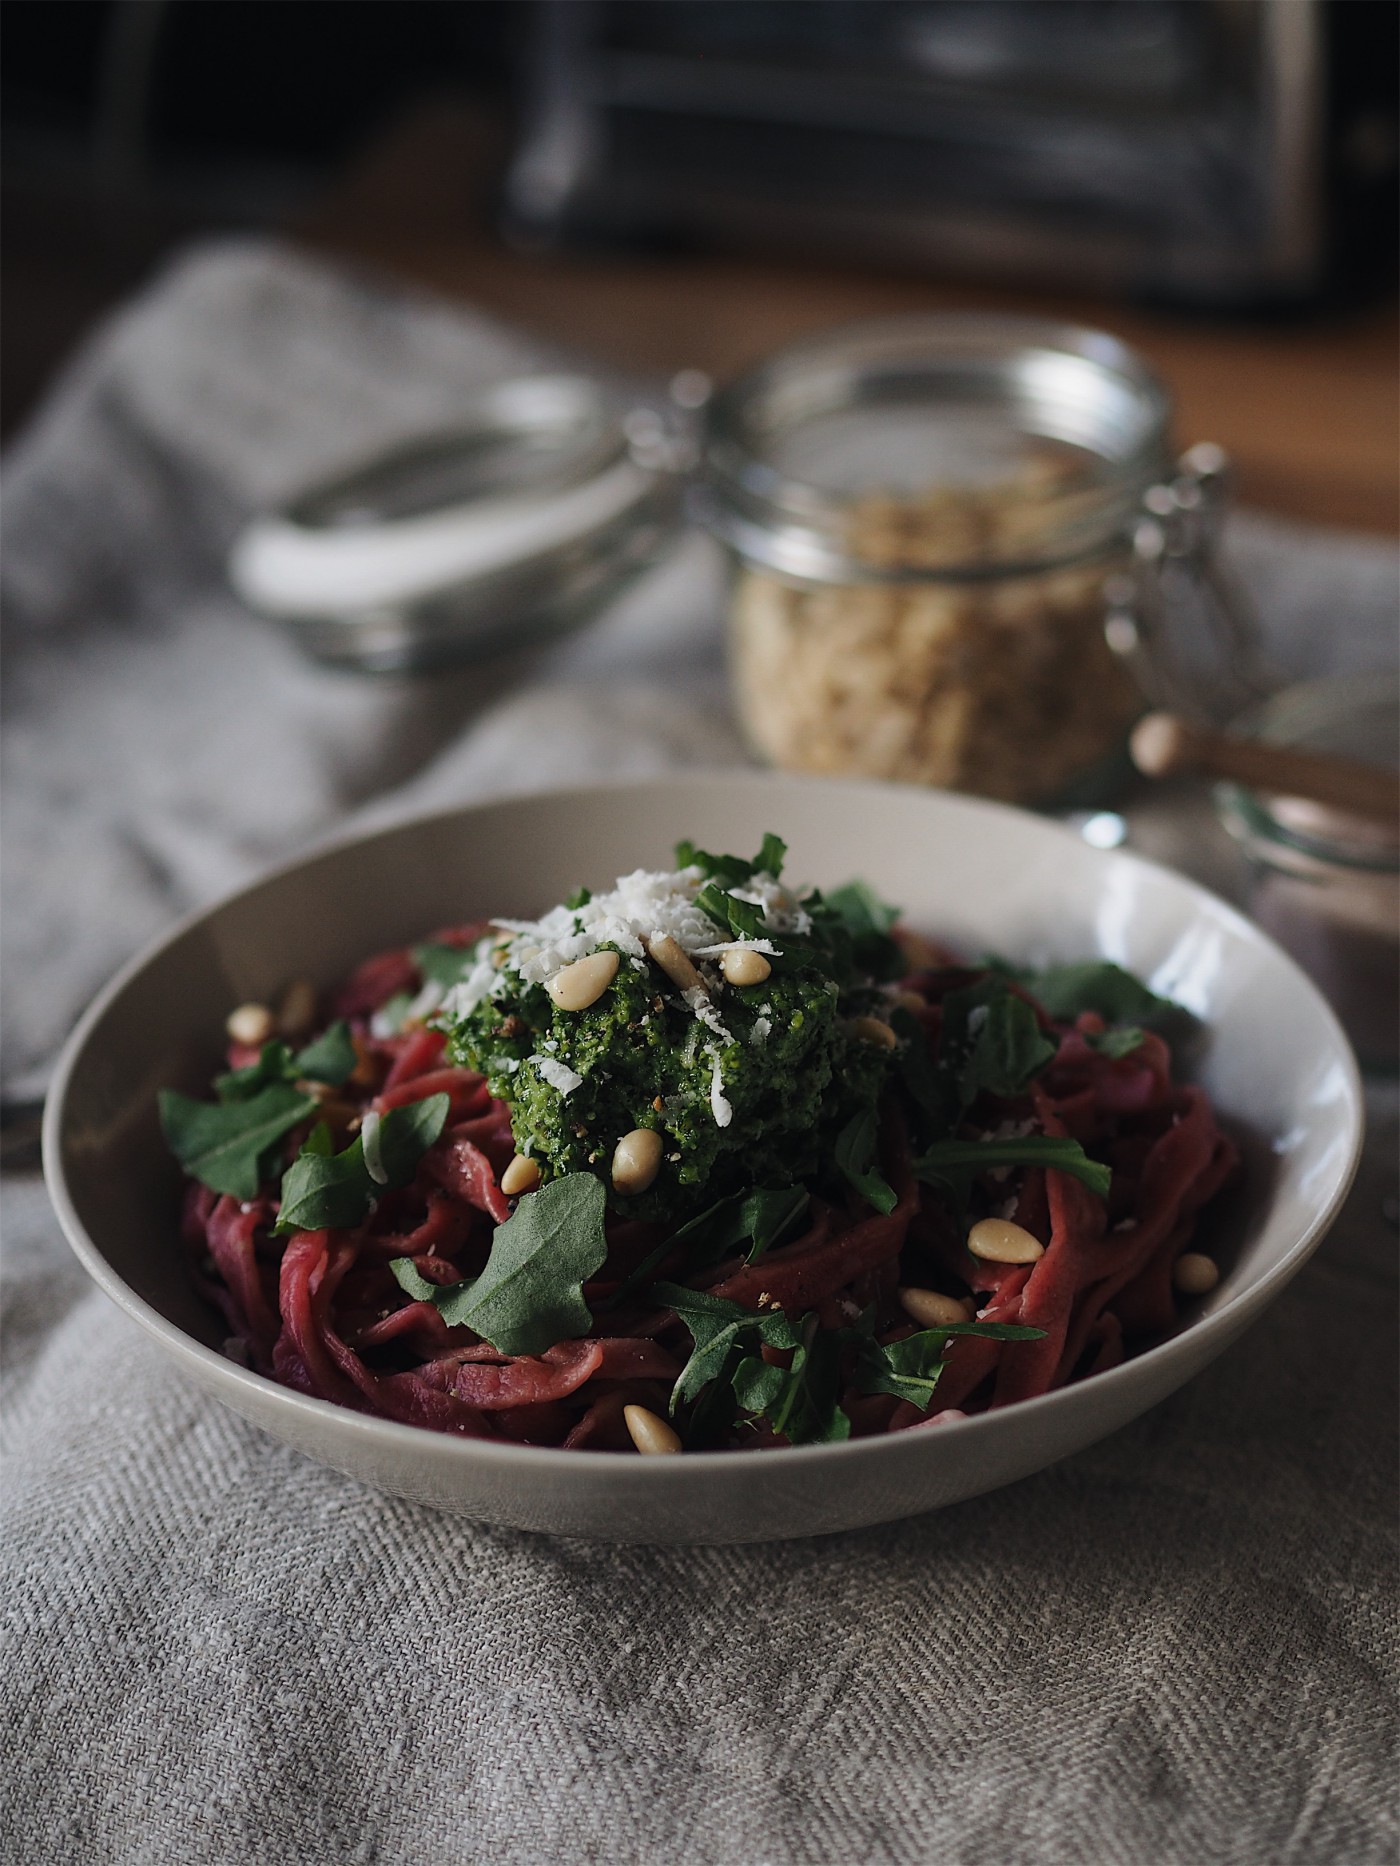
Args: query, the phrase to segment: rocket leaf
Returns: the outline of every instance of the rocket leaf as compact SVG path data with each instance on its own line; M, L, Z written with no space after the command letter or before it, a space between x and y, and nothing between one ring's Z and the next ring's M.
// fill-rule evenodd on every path
M953 1324L921 1332L885 1345L875 1342L863 1324L850 1332L861 1340L853 1379L865 1393L885 1393L910 1402L926 1412L946 1363L948 1339L961 1335L1011 1341L1041 1339L1045 1331L1036 1328L1011 1324L973 1322Z
M161 1090L158 1100L161 1123L167 1142L185 1172L211 1189L246 1201L258 1196L265 1154L290 1130L317 1110L316 1099L295 1089L289 1082L273 1082L244 1099L214 1103L201 1102L172 1090Z
M497 1228L487 1264L480 1276L446 1288L426 1282L408 1257L393 1260L389 1267L402 1288L415 1299L433 1302L449 1326L466 1325L505 1355L539 1355L561 1340L584 1336L593 1324L581 1287L602 1265L608 1253L603 1221L607 1197L601 1180L589 1173L564 1176L521 1198L512 1216Z
M855 1116L842 1128L835 1141L833 1155L835 1163L850 1185L872 1206L883 1215L892 1212L897 1202L897 1195L873 1165L878 1119L876 1109L868 1108Z
M366 1159L363 1132L341 1154L332 1152L329 1128L320 1123L283 1177L280 1210L275 1232L281 1236L295 1230L347 1229L367 1220L382 1193L410 1183L422 1154L438 1139L446 1120L451 1098L442 1092L416 1103L390 1110L379 1117L373 1160L379 1172L372 1175Z
M316 1081L332 1086L340 1086L356 1068L358 1057L346 1021L339 1020L298 1053L293 1054L286 1044L275 1040L263 1045L257 1061L241 1069L225 1073L215 1078L214 1087L222 1102L247 1100L265 1086L278 1082Z

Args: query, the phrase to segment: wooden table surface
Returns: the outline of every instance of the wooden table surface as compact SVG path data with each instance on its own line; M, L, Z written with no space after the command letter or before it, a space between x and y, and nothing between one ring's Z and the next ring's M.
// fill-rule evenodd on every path
M776 347L811 330L857 318L949 308L999 310L1048 315L1107 328L1139 349L1169 384L1178 402L1178 441L1216 440L1237 462L1241 501L1293 518L1380 533L1400 532L1400 400L1397 396L1397 314L1394 304L1271 324L1174 315L1104 300L939 281L822 263L751 256L537 258L510 251L490 232L484 197L496 154L489 132L463 108L421 109L378 141L298 231L314 245L480 308L575 350L633 370L663 374L694 365L721 379Z

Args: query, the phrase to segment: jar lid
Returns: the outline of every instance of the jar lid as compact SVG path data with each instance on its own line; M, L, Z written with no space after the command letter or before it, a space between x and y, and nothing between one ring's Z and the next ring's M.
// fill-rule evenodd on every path
M1169 395L1136 353L1106 333L1032 318L938 314L860 324L790 346L721 391L711 402L704 460L704 513L711 527L745 559L800 582L974 579L1033 571L1093 554L1130 529L1146 489L1168 469Z
M653 558L674 524L679 502L674 437L654 410L623 408L586 376L552 375L505 381L484 394L451 429L420 439L306 490L282 508L254 519L233 546L228 569L235 590L251 608L278 622L316 658L383 672L484 656L554 634L582 619Z

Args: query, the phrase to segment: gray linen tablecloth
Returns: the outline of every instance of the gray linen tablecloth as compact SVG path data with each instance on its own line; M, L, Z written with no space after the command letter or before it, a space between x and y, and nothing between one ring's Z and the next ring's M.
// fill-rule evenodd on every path
M737 1550L622 1550L476 1528L371 1493L282 1449L189 1388L77 1270L32 1173L5 1185L4 1784L0 1858L21 1863L446 1862L982 1863L1377 1862L1395 1858L1395 1233L1382 1214L1396 1149L1394 1097L1378 1096L1368 1157L1341 1223L1309 1269L1225 1361L1128 1431L1031 1481L938 1515L819 1541ZM722 697L718 566L694 539L587 634L520 667L370 683L310 667L239 608L219 582L220 554L245 513L372 443L433 428L484 381L533 362L528 346L481 321L334 275L276 247L205 248L180 264L88 347L10 460L5 511L5 1091L12 1101L39 1093L56 1044L109 970L174 916L346 820L585 776L741 758ZM1388 547L1248 520L1234 529L1239 558L1269 617L1272 651L1298 673L1392 657L1396 557ZM1208 867L1220 850L1161 808L1134 818L1140 843Z

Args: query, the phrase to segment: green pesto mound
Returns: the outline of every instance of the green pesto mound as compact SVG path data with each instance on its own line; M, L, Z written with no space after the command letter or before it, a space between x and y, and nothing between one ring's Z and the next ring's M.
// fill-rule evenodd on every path
M704 1046L709 1034L684 1004L659 992L653 969L641 974L624 958L614 983L595 1006L576 1014L558 1011L544 989L502 974L503 989L452 1028L452 1058L487 1075L492 1093L509 1104L516 1144L547 1168L549 1178L582 1171L606 1174L618 1138L639 1127L657 1130L666 1140L661 1169L650 1191L616 1205L635 1217L676 1223L720 1197L753 1185L779 1187L812 1180L830 1154L835 1134L856 1113L875 1104L884 1075L885 1052L845 1035L840 993L832 980L775 974L761 986L726 990L722 1009L734 1043L718 1046L724 1096L733 1111L728 1126L718 1126L711 1100L714 1059ZM546 1054L584 1078L566 1098L541 1075L535 1055ZM764 1041L754 1041L754 1024L762 1016L771 1026Z
M603 940L597 948L621 953L616 979L590 1008L572 1012L557 1008L543 984L528 983L508 965L497 971L491 993L464 1014L445 1018L451 1058L486 1075L493 1094L509 1105L517 1147L540 1163L546 1180L584 1171L608 1181L617 1140L638 1127L663 1135L662 1162L654 1183L642 1194L622 1199L608 1189L611 1207L636 1219L678 1225L721 1198L749 1188L840 1183L833 1161L836 1137L852 1119L877 1106L892 1053L850 1031L850 1022L886 1003L858 961L859 944L838 912L813 894L801 901L814 923L805 935L773 933L772 974L760 984L736 988L711 973L713 1010L733 1040L722 1042L656 965ZM582 1078L566 1095L547 1078L555 1064ZM713 1096L717 1061L728 1122L718 1121ZM728 940L737 929L719 919L719 901L714 939ZM699 861L753 866L695 852Z

